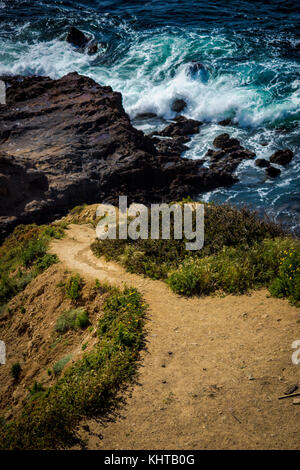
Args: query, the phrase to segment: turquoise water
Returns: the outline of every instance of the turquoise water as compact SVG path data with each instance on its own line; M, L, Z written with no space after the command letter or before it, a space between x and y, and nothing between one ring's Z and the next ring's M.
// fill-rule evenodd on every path
M75 2L63 1L32 1L0 0L0 73L47 75L56 78L74 70L91 77L101 84L108 84L122 93L124 106L136 126L147 132L165 126L165 120L174 117L170 107L175 98L184 98L188 105L184 115L204 121L200 134L195 136L189 144L190 149L182 156L186 158L202 158L215 136L225 129L216 123L229 116L234 124L225 130L241 140L242 145L256 152L259 157L268 158L276 149L290 147L296 154L290 166L282 169L281 176L275 180L266 179L264 171L255 167L252 161L244 162L237 171L240 181L232 187L203 195L199 187L199 198L221 202L228 201L234 204L247 204L292 227L296 232L300 234L300 140L299 129L300 107L300 3L287 1L258 2L252 1L188 1L184 0L154 1L87 1ZM92 56L80 54L64 41L66 32L72 23L102 43L99 53ZM205 71L192 76L189 71L189 65L194 59L205 65ZM160 118L142 122L134 118L141 112L155 112Z

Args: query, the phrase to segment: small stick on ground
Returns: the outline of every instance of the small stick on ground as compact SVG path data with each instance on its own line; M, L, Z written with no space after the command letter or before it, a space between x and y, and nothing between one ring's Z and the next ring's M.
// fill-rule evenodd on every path
M241 424L241 421L237 418L233 412L230 412L233 417L237 422Z
M291 395L286 395L278 397L279 400L288 398L293 397L300 396L300 392L296 392L298 393L289 394Z

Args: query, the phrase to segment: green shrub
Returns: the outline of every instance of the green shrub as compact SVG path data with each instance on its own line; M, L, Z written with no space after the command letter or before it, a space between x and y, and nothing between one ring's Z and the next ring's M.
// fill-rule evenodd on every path
M38 258L35 262L35 267L38 273L40 273L44 271L50 267L50 266L59 262L58 257L54 254L48 254L48 253L43 256L44 257Z
M196 295L206 295L214 290L214 276L211 265L206 259L194 261L191 258L182 264L178 270L171 272L167 281L171 288L175 293L188 296Z
M96 279L95 282L95 287L94 287L98 294L113 293L118 292L118 289L115 287L110 285L108 282L104 281L103 281L100 283L99 279Z
M62 334L71 329L75 330L82 329L86 328L90 323L87 312L83 308L74 309L63 313L57 320L55 327L56 331Z
M67 364L71 359L72 357L71 355L67 355L58 361L54 364L53 369L55 376L59 376L62 372L62 371Z
M28 271L23 272L21 276L16 278L13 278L13 280L15 287L17 293L23 291L30 282L36 277L36 273L35 270L34 270L27 272Z
M45 227L43 231L43 235L50 238L60 239L64 237L64 230L66 227L66 225L62 223L58 224L60 225L50 225Z
M288 271L285 275L286 288L281 295L292 296L296 299L299 286L297 267L300 261L296 259L296 253L300 253L300 244L291 238L278 238L274 240L268 239L258 242L249 247L224 247L222 251L217 254L201 259L187 258L178 269L171 272L167 281L174 292L187 296L196 295L207 295L219 289L228 294L238 294L246 292L250 289L269 285L272 280L289 265ZM280 266L280 261L285 251L293 249L293 263L289 258ZM279 289L277 279L271 292L275 296L275 288Z
M71 276L66 282L64 286L66 295L73 301L77 300L81 297L81 293L83 286L83 281L79 274L78 274Z
M292 247L288 250L285 250L280 260L280 265L277 279L274 279L270 287L270 293L275 297L288 297L292 303L298 303L300 300L300 247Z
M18 363L14 363L11 368L11 374L13 378L17 381L19 379L21 372L21 365Z
M45 389L41 384L36 381L35 381L33 386L29 391L31 397L36 397L46 390Z
M83 205L79 205L74 207L70 212L70 214L74 215L78 215L85 209L86 205L85 204Z
M50 347L51 349L55 349L57 345L61 342L62 338L62 336L58 336L60 337L57 337L53 343L52 343Z
M14 229L13 233L6 239L0 248L0 306L6 303L18 293L22 291L35 276L46 269L52 264L58 261L55 255L47 254L48 245L51 238L60 238L64 235L64 230L61 224L46 226L39 226L32 224L30 225L20 225Z
M75 328L78 329L83 329L90 325L90 323L87 312L83 310L80 311L79 310L75 320Z
M0 318L2 314L3 315L4 315L7 309L7 304L2 304L4 305L0 305Z
M8 302L17 292L16 284L13 279L8 276L7 274L3 274L0 279L0 305Z
M28 267L32 265L34 261L38 259L43 257L46 253L47 245L47 240L43 238L39 239L38 237L38 239L34 239L30 241L29 242L23 249L21 253L21 261L24 267Z

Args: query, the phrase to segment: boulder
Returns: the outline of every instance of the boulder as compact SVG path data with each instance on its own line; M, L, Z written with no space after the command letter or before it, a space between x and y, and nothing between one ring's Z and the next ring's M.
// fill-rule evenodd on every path
M232 174L236 169L241 162L246 159L252 159L256 156L255 153L249 150L242 147L237 139L230 138L229 134L222 134L215 138L213 143L215 147L220 148L216 152L211 149L207 150L206 156L210 157L210 168L215 170L224 171L228 174Z
M266 173L269 177L274 178L280 175L281 171L281 170L275 167L270 165L267 169L266 167Z
M212 157L215 152L213 149L208 149L205 155L205 157Z
M71 26L67 34L66 41L71 44L77 47L82 47L86 45L89 41L89 38L81 31L75 27Z
M209 156L211 157L211 161L215 161L219 160L224 157L226 156L226 152L223 150L217 150L219 151L215 151Z
M77 50L80 52L86 52L90 55L96 54L98 51L98 47L97 43L93 42L91 42L90 38L85 35L82 31L73 26L71 26L68 32L66 39L67 42L78 48Z
M234 158L249 159L253 159L256 155L254 152L247 149L241 148L228 148L230 149L225 149L225 152L230 155L230 157L234 159Z
M187 70L189 75L193 79L199 79L204 82L207 82L209 75L207 68L204 64L201 63L196 61L192 61L189 65Z
M218 125L225 126L229 126L233 125L233 122L231 118L227 118L227 119L222 120L218 122Z
M270 166L270 162L268 160L261 158L259 158L255 160L255 165L258 167L262 168L266 168Z
M270 162L273 163L281 165L287 165L293 159L294 155L294 153L289 149L285 149L283 150L279 150L274 153L270 158Z
M165 155L179 155L183 152L189 149L188 148L188 147L181 142L180 139L170 138L172 139L167 139L159 140L159 142L157 142L156 147L159 153Z
M98 51L98 47L97 43L92 43L87 46L87 53L90 55L96 54Z
M199 132L199 129L202 124L202 122L184 117L185 116L177 116L171 124L170 124L164 129L155 135L167 136L171 137L180 136L186 136L194 134Z
M214 139L213 144L216 148L222 148L220 149L239 147L240 145L238 139L232 138L230 138L229 134L225 133L221 134Z
M171 110L177 113L179 113L185 109L187 105L187 103L182 99L176 99L172 104Z

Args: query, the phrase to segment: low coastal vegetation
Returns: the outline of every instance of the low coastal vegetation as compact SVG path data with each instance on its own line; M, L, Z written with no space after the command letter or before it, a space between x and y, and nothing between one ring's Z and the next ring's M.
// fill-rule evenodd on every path
M68 279L65 284L62 285L63 288L67 297L74 301L78 300L81 296L81 293L83 285L84 284L82 279L79 274L75 274Z
M62 238L64 234L64 228L63 224L37 226L35 223L30 225L21 225L15 228L13 232L5 241L0 248L0 312L5 309L5 305L17 294L23 290L36 276L58 261L57 256L47 253L49 241L53 238Z
M83 329L87 327L90 323L89 321L88 314L84 309L80 308L76 309L73 309L63 313L57 320L55 327L55 329L57 332L62 334L66 332L71 329L76 330L81 328Z
M69 354L55 363L52 370L48 369L48 376L54 375L55 382L49 388L35 381L19 417L7 422L1 418L0 433L0 449L50 449L67 448L77 443L84 444L77 435L77 427L83 417L96 416L102 415L121 399L120 391L127 381L131 380L136 372L140 350L144 343L144 320L146 307L137 289L127 287L121 290L102 284L98 281L95 286L95 293L105 297L102 307L102 315L98 323L97 332L97 341L93 349L88 352L83 352L83 357L69 364L73 356ZM15 366L12 372L17 380L20 374L20 369ZM76 318L81 317L83 313L76 312ZM61 328L61 318L57 321ZM73 311L71 324L73 325Z
M166 281L174 292L185 296L200 295L206 295L216 292L222 292L228 294L239 294L244 293L254 288L269 287L271 295L278 297L288 297L291 302L296 303L300 300L300 241L284 232L282 228L268 220L259 218L256 213L252 212L246 208L239 209L226 205L218 205L211 203L205 205L205 241L203 249L196 251L186 251L185 246L186 240L153 240L149 239L143 240L98 240L93 243L91 248L96 256L103 256L108 260L114 260L120 262L128 271L145 275L155 279L162 279Z

